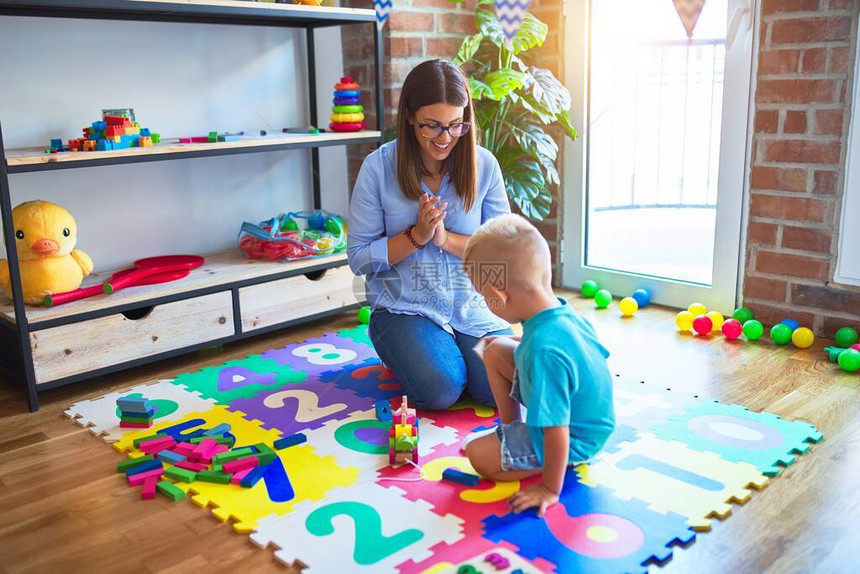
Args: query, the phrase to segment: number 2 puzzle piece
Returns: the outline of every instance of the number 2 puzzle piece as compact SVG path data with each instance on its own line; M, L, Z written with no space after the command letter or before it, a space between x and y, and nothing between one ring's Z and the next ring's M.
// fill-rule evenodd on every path
M196 372L183 374L176 377L175 383L184 385L188 388L199 392L203 397L215 399L218 404L226 405L239 398L248 398L268 389L302 381L306 378L306 374L258 355L253 355L241 360L227 362L219 366L208 367Z
M383 366L379 358L369 358L360 363L325 372L320 375L320 381L324 383L333 384L339 387L350 391L361 397L365 397L371 400L371 404L378 400L385 400L400 396L404 393L401 386L391 370Z
M371 346L329 333L321 337L309 339L303 343L291 344L279 349L264 352L262 356L281 365L290 366L297 370L303 371L312 376L332 369L341 366L357 364L369 359L378 359L377 355Z
M671 557L675 544L686 545L695 539L695 533L686 526L684 517L673 513L661 514L649 510L644 502L635 499L626 501L618 498L607 488L585 486L576 479L576 473L570 470L565 478L559 504L550 507L543 519L527 513L521 514L508 513L503 516L490 516L484 521L486 528L485 537L496 542L506 541L518 547L518 554L530 559L542 558L556 565L559 572L615 573L620 572L645 573L649 562L663 563Z
M251 538L252 542L263 548L271 544L279 548L275 553L277 560L290 565L296 557L309 566L306 573L350 572L395 573L397 565L411 558L421 560L431 556L430 547L440 543L453 544L464 537L460 530L461 520L453 515L440 516L430 511L426 503L407 500L393 488L387 489L371 483L363 483L350 488L339 488L331 491L323 504L304 503L296 506L293 513L281 517L269 516L260 520Z
M636 498L646 502L654 512L673 512L686 517L689 525L696 530L709 531L711 524L710 517L726 518L731 512L731 502L744 503L751 497L749 487L759 489L767 485L768 479L752 465L724 460L714 453L694 451L682 443L663 441L644 433L637 441L623 443L615 453L601 453L594 464L576 467L581 481L590 486L602 485L612 489L617 496L626 500Z
M681 441L697 451L712 451L727 460L752 464L767 476L777 476L781 470L797 460L797 454L805 454L813 444L819 441L824 437L813 425L800 421L790 422L770 413L756 413L738 405L727 405L714 401L704 401L687 409L685 413L675 416L666 424L656 427L653 432L659 439Z
M253 418L260 420L264 427L279 430L286 435L290 435L307 430L318 428L327 421L346 417L350 413L366 409L370 406L371 400L359 397L350 391L310 378L304 382L291 385L273 392L267 391L251 398L235 399L230 406L230 410L238 410Z
M137 433L139 429L121 428L116 399L125 396L142 396L148 398L155 409L154 418L155 423L180 419L189 413L207 411L215 405L214 399L202 398L198 392L189 390L167 379L151 384L136 386L127 391L110 393L96 399L77 402L65 411L65 416L74 419L77 424L88 429L93 435L102 436L105 442L117 441L130 432ZM150 435L152 429L145 429Z

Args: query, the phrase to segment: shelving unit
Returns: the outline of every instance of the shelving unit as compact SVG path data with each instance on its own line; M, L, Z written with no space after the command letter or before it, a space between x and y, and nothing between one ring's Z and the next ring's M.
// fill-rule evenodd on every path
M37 410L39 391L296 324L359 306L353 288L354 279L343 254L282 264L247 260L236 250L206 254L206 264L184 279L175 282L124 290L51 308L26 307L23 303L11 211L9 175L63 169L303 149L310 149L314 206L320 208L319 147L382 142L382 36L373 10L321 7L226 0L0 0L0 15L40 17L147 21L305 28L309 93L308 125L317 125L314 28L363 24L373 29L376 69L375 95L377 130L353 133L281 134L208 144L182 144L168 139L153 147L100 152L70 152L46 155L43 149L4 149L1 127L0 131L0 207L14 298L0 301L0 360L10 366L26 383L30 410ZM111 271L88 276L83 286L102 283Z

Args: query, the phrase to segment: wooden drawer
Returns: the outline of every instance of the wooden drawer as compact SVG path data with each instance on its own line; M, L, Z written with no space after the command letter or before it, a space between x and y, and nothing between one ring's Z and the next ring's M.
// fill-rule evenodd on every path
M156 306L139 318L135 318L139 313L128 312L37 331L31 333L31 343L36 380L38 384L158 354L233 335L234 329L231 292L227 291Z
M255 330L354 304L357 302L353 289L354 275L346 265L326 270L321 276L318 274L300 275L272 282L245 287L239 290L240 308L243 332L251 332Z

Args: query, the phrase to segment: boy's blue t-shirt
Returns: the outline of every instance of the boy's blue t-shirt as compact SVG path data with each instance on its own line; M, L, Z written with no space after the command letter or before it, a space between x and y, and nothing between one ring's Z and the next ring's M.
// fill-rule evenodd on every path
M560 306L541 311L524 322L522 340L514 355L522 402L527 409L526 420L532 442L540 462L544 465L544 444L543 427L568 425L570 430L570 462L584 461L598 453L615 427L612 380L606 361L609 353L598 340L591 324L578 313L563 299L559 298Z

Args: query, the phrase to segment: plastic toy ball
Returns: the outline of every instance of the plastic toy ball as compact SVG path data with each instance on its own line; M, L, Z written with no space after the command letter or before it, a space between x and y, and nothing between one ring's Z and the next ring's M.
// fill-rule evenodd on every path
M753 319L753 314L751 310L745 307L739 307L733 312L732 317L738 321L743 324L752 319Z
M800 325L798 321L794 319L790 318L788 318L784 320L780 323L788 326L791 330L792 332L797 329Z
M750 341L754 341L760 339L764 332L764 328L761 322L754 319L750 319L744 323L742 328L744 336Z
M722 326L721 330L726 339L733 340L738 339L742 332L742 325L737 319L732 318L725 321Z
M640 288L633 292L632 298L636 300L639 308L643 308L649 304L651 299L650 293L646 290Z
M770 331L770 337L773 342L778 345L784 345L791 341L792 337L792 329L787 325L783 323L778 324L773 326Z
M358 309L357 316L358 320L360 324L365 324L365 325L369 324L370 320L371 312L371 308L368 306L364 306Z
M637 300L632 297L626 297L621 300L619 304L619 308L621 312L624 316L631 316L638 310L639 306Z
M851 373L857 372L860 368L860 351L853 349L848 349L839 355L838 362L841 368L845 371Z
M860 338L857 331L850 327L843 327L836 332L835 339L837 346L844 348L848 348L857 343Z
M596 293L594 297L595 303L598 308L603 309L609 306L612 301L612 295L610 291L605 289L601 289Z
M713 324L710 318L706 315L700 315L694 319L693 324L693 328L696 333L701 336L705 336L709 334L713 329Z
M705 315L707 312L706 306L701 303L696 302L691 304L687 309L690 312L697 317L701 315Z
M599 290L599 286L597 282L589 279L583 282L581 286L581 292L584 297L593 298L598 291Z
M815 338L813 332L809 329L805 327L801 327L792 332L791 339L792 343L798 348L805 349L811 346L814 342Z
M679 330L684 331L688 331L692 328L695 317L691 312L687 311L680 311L676 316L675 322Z
M705 315L711 320L712 324L712 331L719 331L724 323L725 319L723 315L717 311L711 311Z

